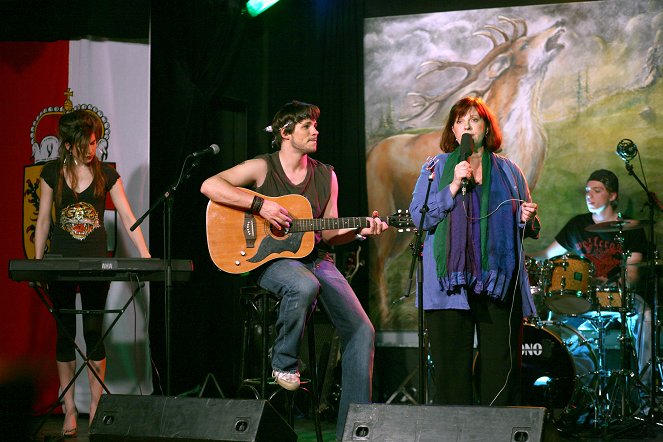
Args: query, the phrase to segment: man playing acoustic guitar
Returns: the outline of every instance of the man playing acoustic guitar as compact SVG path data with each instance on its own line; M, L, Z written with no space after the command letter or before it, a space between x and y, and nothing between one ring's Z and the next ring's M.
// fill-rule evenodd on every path
M319 108L315 105L294 101L283 106L276 114L272 122L273 144L281 149L271 154L260 155L210 177L201 185L201 192L211 200L208 212L217 204L241 212L238 231L246 241L246 249L239 252L230 265L242 269L249 261L260 262L260 258L244 259L256 249L267 249L260 252L267 262L256 269L258 285L281 298L276 327L276 336L272 352L272 374L279 385L288 390L298 389L300 383L298 367L300 341L307 320L319 299L340 337L342 353L342 393L340 401L336 434L341 440L349 403L370 403L375 332L355 293L325 250L325 245L341 245L355 240L358 236L378 235L389 226L374 212L372 217L338 219L338 181L332 166L321 163L308 156L317 150ZM269 255L273 247L267 247L265 241L257 243L260 234L270 230L273 234L268 235L272 243L279 243L278 234L287 235L300 219L279 197L301 195L310 203L314 225L312 251L301 258L295 252L303 234L294 235L296 245L283 252ZM256 192L247 192L243 187L250 187ZM258 224L263 221L263 230Z

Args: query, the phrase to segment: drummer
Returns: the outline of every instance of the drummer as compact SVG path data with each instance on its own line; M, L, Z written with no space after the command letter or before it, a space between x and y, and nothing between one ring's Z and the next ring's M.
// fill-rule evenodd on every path
M642 224L633 220L622 220L618 211L619 184L617 176L609 170L601 169L593 171L587 180L585 191L585 199L589 213L579 214L570 219L556 236L554 241L543 251L530 253L530 257L541 260L569 253L581 256L589 260L594 266L593 285L598 290L616 286L621 274L621 259L622 245L616 240L620 227L623 232L625 250L629 251L630 255L627 259L626 278L630 287L635 287L638 280L638 263L642 262L647 250L647 243ZM637 314L630 317L631 330L636 341L635 346L637 351L639 368L643 370L650 359L649 345L651 329L650 311L641 297L636 294L633 308Z

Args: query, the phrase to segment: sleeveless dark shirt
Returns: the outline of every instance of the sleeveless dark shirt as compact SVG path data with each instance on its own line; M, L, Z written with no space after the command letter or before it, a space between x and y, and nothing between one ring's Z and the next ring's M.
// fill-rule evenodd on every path
M306 176L302 182L298 184L293 184L286 175L279 160L279 151L269 154L265 154L255 157L264 160L268 163L268 171L264 182L260 187L256 187L254 190L264 195L274 197L282 196L292 194L296 194L304 196L311 203L313 218L322 218L325 210L329 201L331 190L331 175L333 167L308 157L307 171ZM315 232L315 240L316 244L320 243L322 239L320 232Z

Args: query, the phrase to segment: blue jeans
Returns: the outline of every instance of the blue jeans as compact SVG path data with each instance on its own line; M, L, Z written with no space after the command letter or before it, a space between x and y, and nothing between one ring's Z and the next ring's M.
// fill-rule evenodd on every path
M258 285L274 294L281 299L276 326L276 337L272 353L272 368L288 372L297 372L300 344L307 319L315 306L318 295L323 308L327 313L340 338L342 357L342 387L336 432L337 439L341 439L350 403L370 403L371 396L375 333L374 328L350 285L330 259L319 258L309 261L301 261L290 259L279 259L270 264L258 278Z

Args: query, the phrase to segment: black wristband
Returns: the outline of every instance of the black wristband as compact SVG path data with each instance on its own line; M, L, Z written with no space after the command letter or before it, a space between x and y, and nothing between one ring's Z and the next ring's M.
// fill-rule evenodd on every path
M260 211L264 202L264 199L258 196L254 196L251 206L251 209L250 209L253 214L259 214Z

